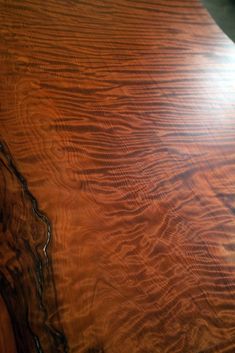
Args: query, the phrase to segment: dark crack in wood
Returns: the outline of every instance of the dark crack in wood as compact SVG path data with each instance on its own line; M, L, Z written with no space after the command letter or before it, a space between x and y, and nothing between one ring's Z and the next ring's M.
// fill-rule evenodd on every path
M5 143L0 143L0 262L0 292L7 308L12 324L18 353L68 353L67 341L61 326L58 311L56 292L53 275L52 262L49 249L52 235L51 223L46 215L39 209L37 200L30 191L26 181L16 166Z

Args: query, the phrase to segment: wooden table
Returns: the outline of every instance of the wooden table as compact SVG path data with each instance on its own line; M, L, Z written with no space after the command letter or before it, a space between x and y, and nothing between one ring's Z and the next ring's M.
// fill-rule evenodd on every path
M1 0L0 23L0 78L1 125L0 131L0 353L235 353L235 46L216 25L198 0L46 0Z

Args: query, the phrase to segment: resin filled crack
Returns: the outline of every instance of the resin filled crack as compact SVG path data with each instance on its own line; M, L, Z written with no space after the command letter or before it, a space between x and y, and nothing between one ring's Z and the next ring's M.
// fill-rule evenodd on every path
M0 291L11 319L18 353L41 353L68 352L67 342L60 323L58 312L57 302L50 251L51 231L51 224L46 215L39 210L37 201L28 188L27 183L16 167L8 149L5 144L0 142L0 258Z

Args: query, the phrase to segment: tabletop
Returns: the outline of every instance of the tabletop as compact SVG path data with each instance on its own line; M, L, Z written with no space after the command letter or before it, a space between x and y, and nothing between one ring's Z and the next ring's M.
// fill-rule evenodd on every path
M235 49L234 45L216 25L199 0L0 0L0 235L0 353L235 353Z

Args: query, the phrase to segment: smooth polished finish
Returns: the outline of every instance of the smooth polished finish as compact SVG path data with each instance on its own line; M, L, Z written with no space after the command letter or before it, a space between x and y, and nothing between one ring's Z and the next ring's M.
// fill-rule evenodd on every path
M1 1L0 18L0 101L1 105L0 152L0 353L235 353L235 47L216 25L198 0L57 0Z

